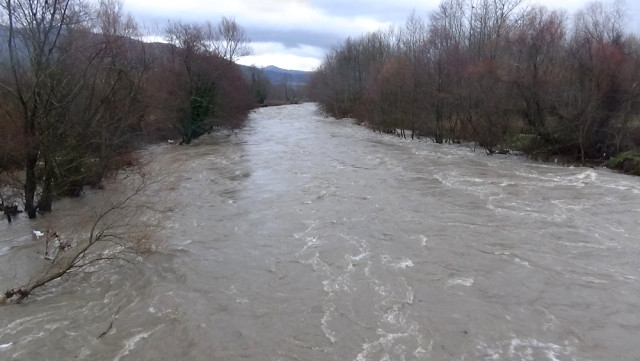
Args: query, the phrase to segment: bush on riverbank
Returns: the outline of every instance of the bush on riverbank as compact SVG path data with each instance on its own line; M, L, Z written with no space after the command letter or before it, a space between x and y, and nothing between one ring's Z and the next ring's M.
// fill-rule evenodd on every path
M640 151L636 150L631 150L619 154L612 158L607 162L607 167L621 171L625 173L633 175L640 176Z

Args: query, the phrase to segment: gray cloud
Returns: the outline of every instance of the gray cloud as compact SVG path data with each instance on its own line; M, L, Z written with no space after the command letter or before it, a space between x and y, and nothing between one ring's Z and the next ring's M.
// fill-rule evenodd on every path
M337 34L329 32L317 32L302 29L298 31L281 30L277 29L264 28L253 26L247 26L245 29L252 42L277 42L282 44L288 48L295 48L301 45L308 45L326 49L340 42L344 38Z
M213 1L181 0L181 2L156 2L152 0L125 0L125 7L139 19L150 25L149 31L160 35L167 19L178 19L185 22L196 22L210 21L215 23L223 16L235 18L239 24L243 26L253 43L279 43L294 56L293 50L306 46L325 50L350 36L356 36L394 24L401 25L414 9L418 15L426 18L430 11L436 10L440 0L347 0L235 0ZM567 8L570 14L586 5L588 0L565 0L561 5L555 0L531 0L532 4L538 3L553 8ZM627 14L630 19L628 29L640 34L640 2L629 0Z
M325 0L313 3L321 4L323 9L331 15L336 16L359 17L368 17L381 22L389 22L398 23L404 21L411 11L415 10L417 14L425 16L431 11L437 8L439 0L421 1L409 1L405 0L395 1L378 1L354 0L346 2L339 0Z

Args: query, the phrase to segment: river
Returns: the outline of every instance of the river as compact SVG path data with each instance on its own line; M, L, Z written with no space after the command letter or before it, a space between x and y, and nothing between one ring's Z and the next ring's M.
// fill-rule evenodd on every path
M107 265L68 277L34 293L26 302L0 307L0 360L303 360L637 360L640 355L640 179L605 170L537 163L514 156L489 156L460 145L441 145L377 134L348 121L324 117L312 103L259 109L252 113L246 129L235 134L205 136L189 146L154 146L144 153L166 176L167 186L156 193L157 202L166 206L164 227L157 235L157 249L133 264ZM5 289L19 282L31 263L41 262L30 231L61 222L56 213L33 221L21 219L0 226L0 286ZM95 195L56 203L58 215L95 207L100 198Z

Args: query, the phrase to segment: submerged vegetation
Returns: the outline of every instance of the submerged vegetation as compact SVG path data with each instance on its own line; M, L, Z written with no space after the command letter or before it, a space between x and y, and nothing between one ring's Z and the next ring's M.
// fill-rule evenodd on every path
M153 203L154 199L153 194L158 191L159 177L148 172L148 167L139 165L120 172L117 186L120 192L111 192L110 197L105 199L103 205L95 209L74 215L77 223L89 225L85 231L79 234L63 230L48 229L44 232L33 231L33 237L39 246L44 248L44 259L33 262L35 273L16 278L25 283L6 290L0 295L0 305L14 301L21 302L36 290L70 274L96 266L99 262L125 262L132 263L142 254L153 249L157 245L153 240L155 233L162 225L162 218L158 214L162 209Z
M80 211L72 215L73 221L81 226L89 224L88 229L71 231L69 225L52 224L43 231L33 230L34 240L44 247L44 258L34 264L36 272L16 279L16 286L0 294L0 303L24 300L36 290L78 270L90 269L104 261L134 262L141 254L153 248L153 232L160 227L159 206L151 188L154 184L136 151L149 142L175 140L187 144L197 137L220 128L236 129L242 126L250 110L257 105L249 79L234 61L248 53L248 41L243 30L234 20L223 18L217 25L170 23L166 30L165 43L146 43L142 32L132 17L123 13L123 4L117 0L84 1L80 0L0 0L0 115L0 208L9 222L23 207L29 218L51 211L54 198L68 196L79 196L85 187L103 188L105 183L114 188L102 194L107 198L101 208ZM61 224L63 218L52 218Z
M79 195L84 186L101 187L103 178L116 169L136 163L131 153L147 141L178 139L185 143L216 128L240 128L248 113L256 104L248 78L243 75L234 61L248 52L248 41L243 30L234 20L223 18L217 25L170 23L166 31L166 43L144 43L142 31L132 17L124 13L122 3L116 0L89 2L77 0L3 0L0 4L0 36L3 45L0 56L0 184L9 181L14 187L23 190L24 209L31 219L39 212L51 211L54 197Z
M622 154L638 154L640 142L640 109L640 39L624 31L624 9L619 1L611 4L592 3L569 19L565 12L532 5L522 0L444 0L426 20L411 14L403 28L383 30L345 41L332 49L312 78L309 87L325 112L337 117L351 117L377 131L396 134L403 137L427 137L438 143L468 141L483 147L489 155L517 150L539 159L561 158L578 163L602 163L609 159L612 167L633 173L630 161L638 158ZM620 155L627 166L620 165Z

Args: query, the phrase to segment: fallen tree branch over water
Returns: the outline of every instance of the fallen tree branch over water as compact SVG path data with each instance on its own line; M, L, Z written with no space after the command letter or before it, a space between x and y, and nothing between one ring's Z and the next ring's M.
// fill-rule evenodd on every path
M149 175L137 168L124 171L119 185L126 189L121 196L106 202L104 207L95 213L88 233L75 236L75 241L63 237L74 237L74 234L63 235L57 232L48 230L44 233L34 231L38 239L40 235L45 235L46 239L45 259L52 260L41 271L38 275L25 284L5 291L0 297L0 303L7 303L13 301L19 302L31 295L33 291L46 285L72 272L94 266L106 261L119 261L132 262L142 253L152 248L151 238L153 231L159 229L160 223L154 215L157 211L146 199L145 192L149 190L150 186L157 183L150 180Z

